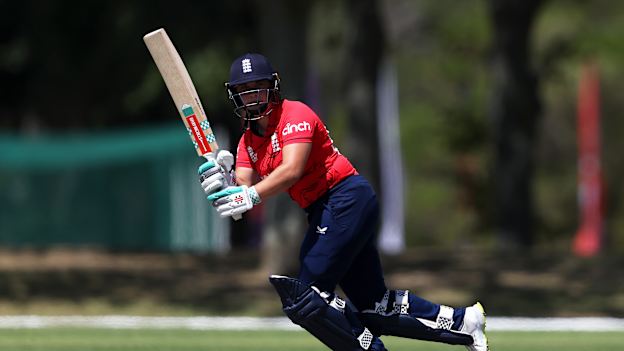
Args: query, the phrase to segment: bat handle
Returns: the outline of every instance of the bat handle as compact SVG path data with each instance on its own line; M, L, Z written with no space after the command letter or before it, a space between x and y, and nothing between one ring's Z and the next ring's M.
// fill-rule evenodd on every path
M231 186L235 185L235 182L232 174L232 170L223 172L223 174L225 178L228 185ZM204 156L207 160L212 162L217 163L213 153L211 152L204 155ZM241 214L239 214L232 216L232 218L237 221L243 218Z
M225 176L227 181L229 185L235 185L235 183L234 179L232 175L232 171L229 171ZM232 216L232 218L236 221L242 219L242 215L240 214L237 214Z

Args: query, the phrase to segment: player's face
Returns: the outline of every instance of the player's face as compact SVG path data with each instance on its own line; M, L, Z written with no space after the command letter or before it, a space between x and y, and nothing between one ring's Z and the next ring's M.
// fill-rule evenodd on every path
M238 100L237 105L245 108L240 111L240 113L246 116L248 111L251 113L261 113L266 108L269 101L270 88L272 88L272 82L267 80L260 81L255 81L242 84L232 87L232 90L235 95L235 99Z

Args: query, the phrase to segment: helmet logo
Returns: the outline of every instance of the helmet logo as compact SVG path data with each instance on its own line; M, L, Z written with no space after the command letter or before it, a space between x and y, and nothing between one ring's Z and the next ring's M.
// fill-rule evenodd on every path
M252 68L251 61L250 59L244 59L241 61L242 67L243 74L244 73L248 73L252 72Z

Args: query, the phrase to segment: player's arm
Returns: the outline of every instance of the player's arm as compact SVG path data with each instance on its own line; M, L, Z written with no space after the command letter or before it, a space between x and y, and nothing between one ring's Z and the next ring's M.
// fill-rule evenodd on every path
M312 143L293 143L284 146L282 150L282 163L277 167L265 178L255 185L255 189L261 199L264 199L281 192L285 191L298 181L302 176L312 148Z
M240 186L244 185L248 186L252 186L253 182L253 181L256 177L255 171L251 168L245 167L240 167L240 166L236 168L236 184Z
M307 161L312 147L312 143L294 143L283 146L282 153L282 163L276 168L265 178L253 186L249 186L253 181L253 171L251 175L244 167L242 177L239 181L238 186L230 187L209 196L208 199L212 201L216 209L220 216L225 217L241 214L249 210L254 206L260 203L264 199L287 189L300 179L304 172Z

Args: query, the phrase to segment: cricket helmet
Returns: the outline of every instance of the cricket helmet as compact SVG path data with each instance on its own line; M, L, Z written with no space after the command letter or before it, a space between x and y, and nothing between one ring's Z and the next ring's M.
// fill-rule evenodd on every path
M230 71L229 81L225 84L229 99L233 104L235 114L244 119L250 121L258 119L269 115L272 110L272 104L280 103L280 80L278 74L265 56L255 53L247 53L234 60L231 66ZM236 89L237 86L261 81L268 81L270 84L266 87L253 87L242 89Z

